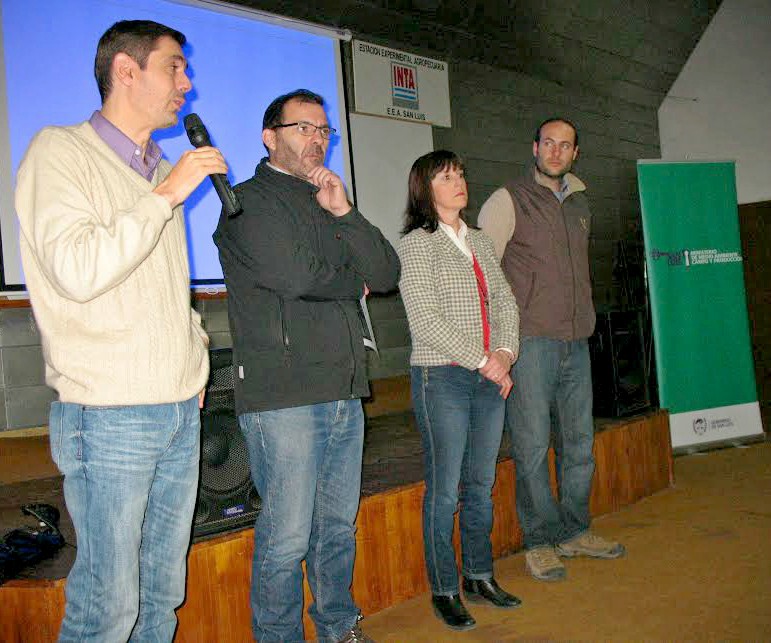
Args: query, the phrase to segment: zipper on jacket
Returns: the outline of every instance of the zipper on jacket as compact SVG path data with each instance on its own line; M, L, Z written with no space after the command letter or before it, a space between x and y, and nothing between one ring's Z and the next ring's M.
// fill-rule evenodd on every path
M289 339L285 323L284 306L283 300L280 296L278 299L279 305L279 313L281 329L281 340L284 346L285 350L289 351Z
M570 235L564 209L564 201L560 205L563 223L566 235L566 242L571 273L572 291L572 318L571 316L572 339L575 339L576 333L576 328L575 324L576 316L576 307L577 295L575 271L572 259L572 253Z

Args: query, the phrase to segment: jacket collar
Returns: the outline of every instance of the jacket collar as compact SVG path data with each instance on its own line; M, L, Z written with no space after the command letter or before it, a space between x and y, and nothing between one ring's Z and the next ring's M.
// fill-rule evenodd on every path
M319 190L311 183L303 179L278 169L270 165L268 157L262 158L255 171L255 177L268 180L287 189L299 191L305 191L312 194Z
M567 173L564 178L567 184L568 188L566 196L572 193L584 191L586 190L586 186L578 177L571 173ZM533 167L531 175L535 182L551 191L551 187L547 185L545 181L537 171L535 167Z

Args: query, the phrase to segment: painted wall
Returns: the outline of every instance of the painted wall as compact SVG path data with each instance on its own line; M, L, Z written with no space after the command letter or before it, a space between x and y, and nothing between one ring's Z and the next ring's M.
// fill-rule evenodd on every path
M733 159L737 161L737 187L739 204L771 200L771 0L724 0L659 109L658 114L662 158L669 160L710 159L716 160Z

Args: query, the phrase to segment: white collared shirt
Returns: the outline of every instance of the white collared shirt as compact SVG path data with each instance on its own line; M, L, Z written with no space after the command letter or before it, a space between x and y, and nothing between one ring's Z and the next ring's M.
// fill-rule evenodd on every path
M457 234L453 228L453 227L441 221L438 222L438 225L469 260L473 262L473 255L467 243L466 239L468 231L468 227L463 220L459 220L460 226Z

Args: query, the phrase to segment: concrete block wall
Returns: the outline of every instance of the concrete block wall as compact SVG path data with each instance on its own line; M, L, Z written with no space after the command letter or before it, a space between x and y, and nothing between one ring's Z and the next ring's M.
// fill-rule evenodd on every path
M47 426L50 401L56 399L56 393L45 384L44 367L40 336L30 307L0 308L0 431ZM204 317L204 323L209 331L213 349L231 346L225 300L200 300L196 305Z
M55 399L55 393L44 384L44 368L40 338L34 319L31 308L0 308L0 430L41 426L48 423L48 408L51 401Z
M8 431L25 428L47 426L50 402L56 399L56 393L45 384L42 351L39 333L30 307L0 308L0 431ZM231 343L226 310L227 302L223 299L205 299L196 301L196 307L201 313L211 341L212 348L230 347Z
M40 338L30 307L0 309L0 432L47 425L50 402L56 398L56 393L45 385L44 368ZM371 297L369 307L379 350L378 354L368 353L370 379L376 379L406 374L409 369L409 334L405 313L400 297L395 294ZM227 313L227 301L221 298L196 300L195 307L201 314L213 348L227 348L232 346Z

